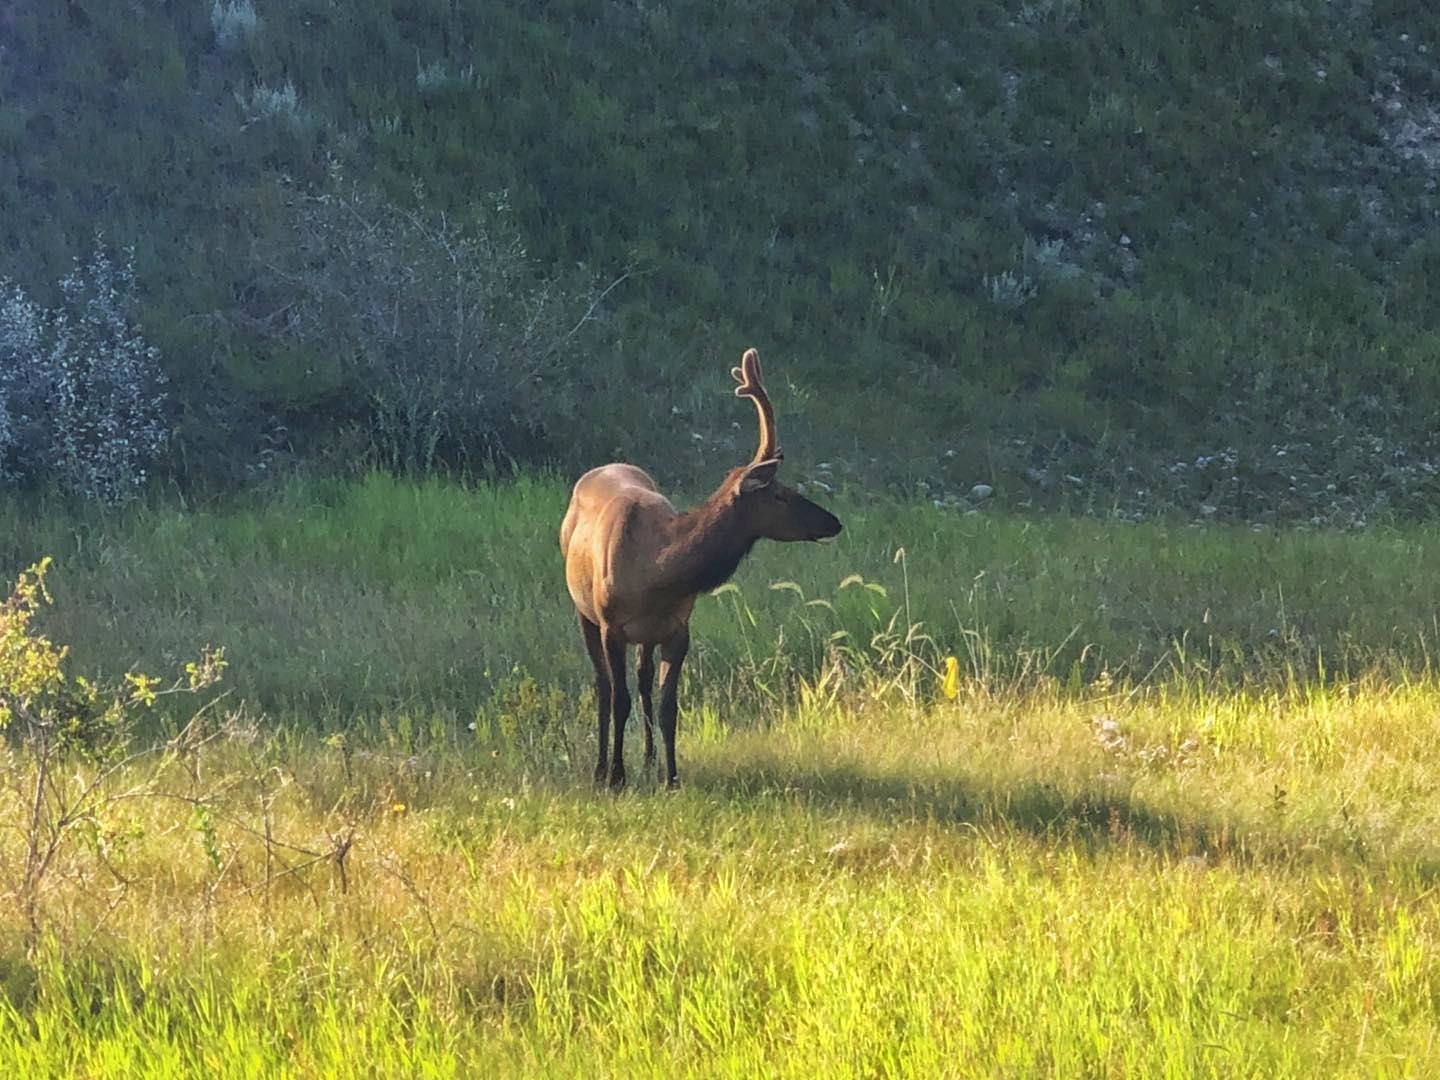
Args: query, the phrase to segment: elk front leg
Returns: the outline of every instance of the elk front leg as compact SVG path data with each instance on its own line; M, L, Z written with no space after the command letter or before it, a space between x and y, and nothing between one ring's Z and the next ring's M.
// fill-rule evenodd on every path
M595 692L597 704L598 734L598 759L594 775L596 784L605 781L608 774L609 731L612 701L612 686L608 663L602 645L602 638L599 626L582 615L580 621L586 647L595 672Z
M637 670L637 681L644 722L645 747L644 752L644 762L647 770L655 764L655 748L653 732L654 720L652 705L652 692L655 672L653 647L649 645L640 646Z
M675 747L678 717L678 686L682 667L688 652L690 641L687 630L661 647L661 680L659 721L664 748L665 760L662 776L668 789L677 788L679 783L676 762Z
M614 629L606 627L601 630L602 646L611 681L611 720L613 731L613 739L609 767L609 786L618 791L626 785L626 777L623 752L625 726L631 709L631 699L628 688L625 662L626 642L622 634Z

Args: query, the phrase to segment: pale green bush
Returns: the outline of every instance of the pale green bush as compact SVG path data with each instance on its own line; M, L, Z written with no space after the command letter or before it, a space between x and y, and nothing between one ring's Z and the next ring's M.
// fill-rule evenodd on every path
M134 320L135 287L132 251L115 263L98 240L93 254L58 283L63 301L55 309L46 309L30 300L18 286L0 281L0 476L17 483L55 482L69 492L114 505L135 496L147 481L150 467L167 444L169 432L164 416L166 401L158 350L147 342Z

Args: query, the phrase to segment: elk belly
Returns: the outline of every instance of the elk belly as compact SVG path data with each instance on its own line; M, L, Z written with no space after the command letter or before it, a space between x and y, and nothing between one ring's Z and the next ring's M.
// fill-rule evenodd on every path
M659 645L685 634L693 604L693 597L680 605L665 612L643 614L624 619L620 624L626 640L630 643L644 645Z

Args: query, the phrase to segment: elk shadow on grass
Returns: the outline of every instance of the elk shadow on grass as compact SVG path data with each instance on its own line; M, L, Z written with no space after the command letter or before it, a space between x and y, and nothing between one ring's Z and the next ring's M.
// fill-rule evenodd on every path
M786 799L823 815L847 810L879 823L934 822L943 826L1015 833L1090 853L1147 851L1160 858L1176 862L1193 860L1195 865L1326 867L1347 864L1355 869L1385 872L1396 864L1371 850L1362 840L1340 833L1326 838L1292 832L1277 823L1227 821L1221 814L1195 815L1159 808L1099 783L1069 791L1043 780L992 786L930 770L913 774L870 769L858 762L799 763L778 757L732 765L698 761L689 768L684 784L693 790L732 800ZM1406 871L1425 883L1440 883L1440 851L1401 861Z

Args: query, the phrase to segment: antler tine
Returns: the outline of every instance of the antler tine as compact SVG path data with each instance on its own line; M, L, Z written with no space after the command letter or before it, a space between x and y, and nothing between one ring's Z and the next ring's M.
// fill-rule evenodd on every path
M761 368L757 350L750 348L743 354L740 366L732 369L732 375L738 384L735 390L736 397L749 397L755 404L758 412L759 430L759 441L753 464L781 458L783 454L778 445L773 406L763 385L761 374Z

